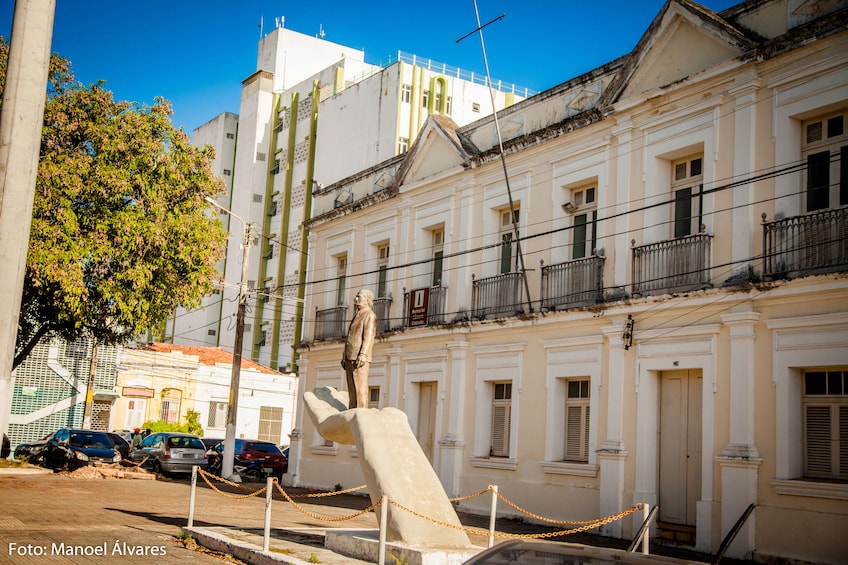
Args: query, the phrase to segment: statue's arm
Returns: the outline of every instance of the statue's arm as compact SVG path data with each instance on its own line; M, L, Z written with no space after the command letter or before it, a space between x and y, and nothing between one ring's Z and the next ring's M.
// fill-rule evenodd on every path
M364 357L364 362L370 362L374 342L376 333L376 315L373 311L363 320L362 335L362 344L359 351L359 356L360 358Z

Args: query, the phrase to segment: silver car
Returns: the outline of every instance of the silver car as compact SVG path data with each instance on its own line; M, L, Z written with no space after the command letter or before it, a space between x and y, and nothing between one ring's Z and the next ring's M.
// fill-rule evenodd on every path
M132 450L130 457L132 461L140 463L143 467L152 469L154 472L162 474L190 473L194 465L205 469L208 463L205 447L200 438L192 434L171 432L156 432L144 438L139 447Z

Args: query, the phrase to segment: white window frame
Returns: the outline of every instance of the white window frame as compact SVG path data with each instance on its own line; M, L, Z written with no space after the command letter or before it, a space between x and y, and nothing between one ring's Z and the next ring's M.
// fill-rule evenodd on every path
M591 380L587 377L566 379L561 382L565 388L564 419L564 435L562 460L573 463L587 463L589 455L589 441L591 406L590 408Z
M704 157L701 153L688 156L682 159L676 159L671 162L671 190L672 212L670 220L670 234L672 239L700 233L703 220L703 201ZM688 204L688 224L684 227L677 219L678 209L684 202ZM688 196L683 192L689 190Z
M377 276L375 298L386 298L389 294L389 288L388 271L390 252L390 242L385 242L377 245Z
M848 167L844 160L840 158L848 144L848 111L843 110L839 112L824 115L804 122L802 126L802 157L808 164L803 173L803 195L802 209L807 212L829 209L839 207L848 203L841 201L841 167ZM809 160L813 155L822 155L828 153L827 180L826 184L829 186L827 203L822 206L810 206L809 193L809 175L812 164ZM841 132L832 132L832 122L841 119ZM817 134L812 133L816 130Z
M572 228L569 232L571 241L569 259L573 260L589 257L595 253L597 245L597 203L598 195L597 184L591 184L572 189L570 193L568 212L572 217ZM578 228L581 224L586 227L583 237L578 239Z
M803 479L803 448L802 387L803 367L843 367L848 365L848 314L841 313L766 320L767 327L772 330L774 347L772 362L776 402L774 434L776 443L775 458L775 478L770 482L776 493L795 496L805 496L843 500L848 499L848 483Z
M521 211L520 207L516 203L511 211L510 208L498 210L499 240L501 247L499 248L498 269L499 274L511 273L519 271L517 243L515 239L515 231L511 217L520 226ZM508 245L508 259L505 255L505 249ZM509 261L507 266L505 259ZM508 266L508 270L504 269Z
M517 460L520 416L518 399L520 395L523 363L523 354L526 346L523 342L493 346L483 346L472 350L476 357L474 446L471 461L472 466L477 467L516 470L518 465ZM495 405L494 390L494 383L511 383L511 398L509 402L509 414L510 420L508 444L508 456L491 457L493 409Z
M226 427L227 414L228 410L228 403L224 401L210 401L207 418L207 429L225 429Z
M492 391L492 421L490 429L490 457L508 457L510 449L512 392L512 381L496 381L491 383Z
M802 372L802 415L804 431L803 438L803 456L804 464L803 475L805 479L820 480L831 480L848 483L848 456L843 457L841 453L848 452L848 445L841 445L841 429L848 429L848 395L843 382L848 375L848 367L805 368ZM827 387L827 394L811 394L807 386L809 377L817 373L823 373L825 377L822 384ZM827 451L827 454L820 453L820 457L826 455L828 462L813 463L810 451L813 447L820 452ZM838 391L830 389L830 375L837 375L841 382ZM827 436L810 439L812 435L821 435L823 431L826 419ZM810 425L817 412L820 419L814 427ZM818 470L813 467L817 465L824 467ZM839 464L845 460L845 469Z
M550 474L596 477L599 471L597 459L599 416L599 402L604 336L585 337L548 340L543 343L546 351L546 389L551 391L546 400L545 441L545 454L541 466L544 472ZM564 421L567 402L567 383L572 380L588 380L589 384L589 396L588 401L589 419L587 459L581 462L564 460L565 430Z
M336 302L335 306L342 306L346 304L347 286L347 253L336 256L336 293Z
M431 230L433 269L432 267L431 286L444 286L444 265L445 231L444 226Z
M369 398L367 407L369 408L380 409L380 395L381 393L380 386L369 386L368 389Z
M281 440L282 436L282 425L284 413L284 408L280 406L260 406L259 411L259 424L257 432L257 440L270 441L278 445Z

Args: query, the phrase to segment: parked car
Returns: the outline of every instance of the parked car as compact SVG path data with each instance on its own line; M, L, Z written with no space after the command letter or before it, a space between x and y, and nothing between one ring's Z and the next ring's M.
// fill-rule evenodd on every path
M205 446L199 437L193 434L170 432L155 432L144 438L139 447L134 449L130 453L130 460L141 463L143 467L150 468L155 472L160 474L179 473L191 473L193 465L205 469L208 463Z
M112 430L110 433L116 434L122 437L128 444L132 444L132 438L133 432L129 430L121 429L123 430Z
M105 432L79 429L61 428L49 439L41 450L31 459L35 464L56 470L74 470L80 467L98 462L103 463L115 463L121 461L121 455L114 447L112 441Z
M11 451L11 443L9 437L4 432L2 440L2 447L0 447L0 459L7 459Z
M202 442L208 451L213 450L220 443L225 440L222 438L208 438L204 437L200 438Z
M287 471L288 460L277 445L271 441L239 439L235 439L234 455L234 466L238 465L242 466L258 459L262 464L262 469L265 475L273 475L280 479ZM215 446L213 457L222 458L224 449L223 441Z
M129 459L129 452L131 448L130 444L123 436L118 433L112 432L105 432L112 442L114 447L121 455L123 459Z
M26 459L31 461L34 457L46 444L53 436L55 432L46 435L39 439L31 442L18 444L15 448L13 455L14 459Z
M606 565L618 564L625 565L673 565L696 564L701 562L662 556L653 554L647 555L637 552L628 552L621 550L568 543L532 540L508 540L483 551L463 563L466 565L542 565L553 564Z

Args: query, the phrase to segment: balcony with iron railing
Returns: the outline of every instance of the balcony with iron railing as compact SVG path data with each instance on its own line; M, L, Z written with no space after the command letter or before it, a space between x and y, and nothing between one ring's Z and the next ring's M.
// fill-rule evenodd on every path
M391 311L392 299L391 297L379 297L374 299L372 307L377 319L377 333L384 333L390 331L392 327Z
M690 291L711 287L710 263L711 243L712 235L703 232L696 234L635 247L635 239L632 243L632 295L641 296Z
M344 338L346 335L347 325L349 321L347 318L347 306L338 306L321 310L316 310L315 341L323 341Z
M408 291L404 290L403 326L405 328L445 324L445 308L447 287L437 285Z
M541 265L541 309L546 310L565 309L591 305L603 301L603 269L605 257L594 255L593 256L551 265Z
M848 270L848 208L829 209L798 216L767 222L763 213L763 255L764 259L763 276L769 278L793 278Z
M472 318L477 319L485 319L514 316L514 315L524 313L525 295L524 290L524 274L520 272L511 272L489 277L477 279L472 274Z

